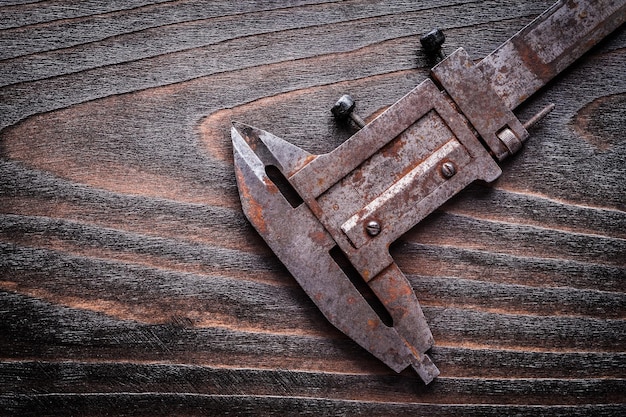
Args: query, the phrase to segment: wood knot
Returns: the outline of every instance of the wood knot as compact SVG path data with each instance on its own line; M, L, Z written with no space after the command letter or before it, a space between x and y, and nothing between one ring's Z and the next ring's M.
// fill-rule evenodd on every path
M583 107L577 112L572 121L572 125L574 129L582 138L602 152L606 152L621 142L624 130L626 132L626 119L623 112L626 107L626 93L612 95L601 97L594 100Z

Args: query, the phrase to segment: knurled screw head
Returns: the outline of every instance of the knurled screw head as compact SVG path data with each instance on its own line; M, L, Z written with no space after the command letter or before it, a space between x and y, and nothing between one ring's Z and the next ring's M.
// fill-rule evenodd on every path
M331 109L332 113L337 120L344 120L348 118L352 119L356 125L362 128L365 124L361 117L358 116L354 111L355 106L356 104L354 100L351 96L346 94L340 97L339 99Z
M456 168L454 164L452 162L448 161L448 162L443 163L441 167L441 171L442 175L446 178L450 178L456 174Z
M381 231L381 227L380 223L374 220L372 220L367 223L366 228L367 233L371 236L377 236Z
M356 103L351 96L346 94L340 97L339 99L331 109L331 111L335 117L339 119L343 119L347 118L354 109Z
M439 57L443 59L442 45L444 44L445 40L445 36L442 30L437 27L424 35L420 37L420 42L425 53L431 55L437 54Z

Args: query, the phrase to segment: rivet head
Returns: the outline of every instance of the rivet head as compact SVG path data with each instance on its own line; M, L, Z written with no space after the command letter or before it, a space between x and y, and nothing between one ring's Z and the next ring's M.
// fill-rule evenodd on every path
M450 178L456 174L456 169L455 165L451 162L447 162L443 163L441 167L441 171L442 175L446 178Z
M381 229L381 227L380 223L374 220L372 220L367 223L366 228L367 233L371 236L376 236L380 233Z

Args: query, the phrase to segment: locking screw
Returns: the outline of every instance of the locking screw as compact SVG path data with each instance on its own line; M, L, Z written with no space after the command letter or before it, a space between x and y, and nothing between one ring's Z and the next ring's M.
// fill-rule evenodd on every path
M427 55L433 56L437 56L442 61L445 57L442 48L446 38L442 30L437 27L424 35L420 37L420 42L424 51Z
M336 120L342 120L351 119L359 128L363 128L366 125L362 118L355 113L354 110L356 104L353 98L349 95L342 95L339 99L331 109L331 110Z
M508 150L510 155L512 155L520 150L522 146L522 142L509 127L506 127L496 134L496 135L501 142L504 143ZM555 107L555 103L551 103L542 109L529 120L523 124L524 129L529 129L535 125L551 112Z

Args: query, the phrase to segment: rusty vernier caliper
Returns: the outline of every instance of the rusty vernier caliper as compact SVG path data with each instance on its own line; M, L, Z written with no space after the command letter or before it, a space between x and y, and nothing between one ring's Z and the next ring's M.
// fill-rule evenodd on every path
M603 38L625 22L626 0L571 0L558 2L480 62L475 63L461 47L431 69L432 78L424 81L367 125L355 118L361 129L329 154L313 155L265 131L233 122L232 135L236 176L244 213L255 228L313 301L332 324L398 373L411 365L427 385L440 373L426 353L435 343L412 287L389 253L389 245L474 180L493 181L502 174L498 162L519 151L528 136L528 124L521 123L511 111ZM352 274L366 283L392 318L392 323L384 322L350 278ZM441 32L431 35L435 44L442 41ZM350 102L337 104L348 110L352 107ZM546 111L531 119L531 123L543 115Z

